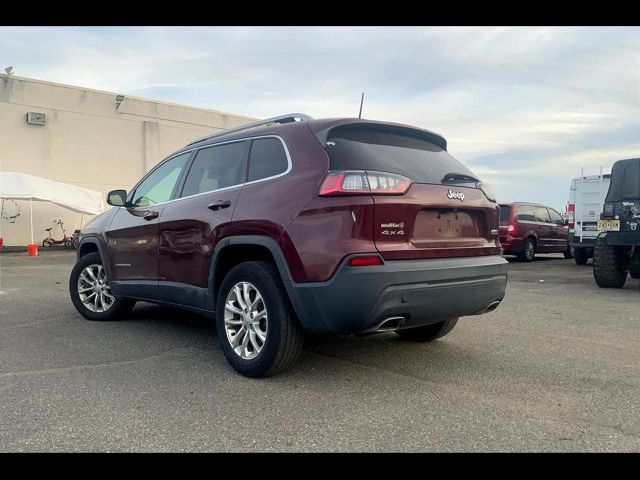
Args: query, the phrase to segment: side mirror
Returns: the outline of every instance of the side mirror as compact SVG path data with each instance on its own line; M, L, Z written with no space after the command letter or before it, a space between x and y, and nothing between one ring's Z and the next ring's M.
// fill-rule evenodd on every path
M126 190L118 189L120 190L116 190L110 191L107 195L107 204L114 206L125 206L127 193Z
M567 226L569 224L569 220L567 219L563 219L563 226Z

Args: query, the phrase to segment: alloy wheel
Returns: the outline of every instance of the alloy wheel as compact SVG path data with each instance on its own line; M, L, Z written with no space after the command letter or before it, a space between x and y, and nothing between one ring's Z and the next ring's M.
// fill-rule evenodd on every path
M91 264L83 269L78 278L77 286L79 297L85 307L91 311L100 313L105 312L111 308L115 302L115 298L111 293L108 283L105 270L103 266L99 264Z
M261 294L253 284L244 281L236 283L229 292L225 303L224 320L224 326L227 338L234 352L243 359L249 360L258 356L265 345L268 329L268 317L265 303Z

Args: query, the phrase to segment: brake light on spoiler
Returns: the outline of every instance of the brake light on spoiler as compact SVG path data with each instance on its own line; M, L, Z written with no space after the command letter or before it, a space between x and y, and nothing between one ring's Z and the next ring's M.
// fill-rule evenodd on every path
M327 174L320 188L319 195L324 196L370 194L383 195L400 195L405 193L412 183L410 179L401 175L386 172L368 171L332 171Z

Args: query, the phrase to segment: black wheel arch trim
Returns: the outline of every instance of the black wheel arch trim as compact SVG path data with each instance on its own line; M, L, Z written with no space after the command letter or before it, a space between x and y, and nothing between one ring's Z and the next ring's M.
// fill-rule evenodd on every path
M212 256L209 274L208 288L206 302L207 309L215 310L216 299L214 293L217 288L215 281L215 273L220 259L220 255L225 248L234 245L249 245L265 247L270 252L274 259L275 263L284 285L288 296L297 314L300 311L297 305L297 299L292 284L292 278L286 260L279 244L274 238L268 236L258 235L238 235L226 237L217 243Z

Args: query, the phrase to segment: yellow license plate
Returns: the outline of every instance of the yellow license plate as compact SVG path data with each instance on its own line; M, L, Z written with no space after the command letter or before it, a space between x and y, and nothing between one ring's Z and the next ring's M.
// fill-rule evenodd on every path
M618 220L598 220L597 227L599 232L600 231L619 231L620 229L620 221Z

